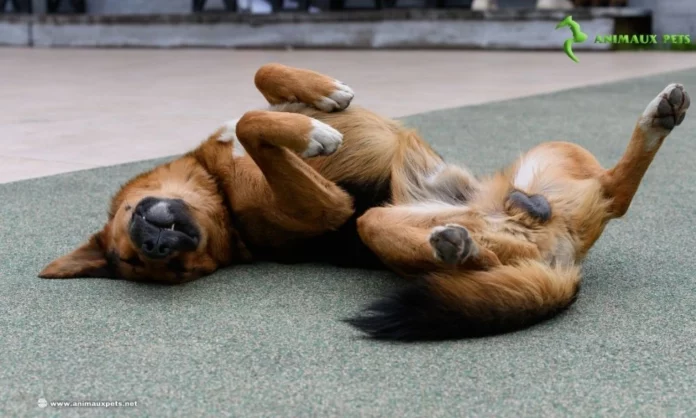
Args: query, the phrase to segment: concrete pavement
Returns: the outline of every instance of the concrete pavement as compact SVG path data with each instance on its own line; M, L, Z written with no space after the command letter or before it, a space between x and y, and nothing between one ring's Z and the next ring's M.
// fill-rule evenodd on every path
M696 54L659 52L596 53L582 52L580 64L573 63L561 52L413 51L262 51L212 50L14 49L0 49L0 67L4 69L0 87L0 183L177 154L193 148L222 122L237 117L247 110L264 106L264 100L252 84L255 69L267 62L278 62L325 72L351 85L356 92L356 103L393 117L452 107L491 102L687 68L696 67Z

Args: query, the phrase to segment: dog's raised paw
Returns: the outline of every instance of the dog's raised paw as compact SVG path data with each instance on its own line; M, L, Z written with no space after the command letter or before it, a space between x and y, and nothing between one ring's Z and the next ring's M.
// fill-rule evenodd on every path
M682 123L686 115L686 111L690 105L690 97L681 84L671 84L662 94L662 99L659 103L657 113L659 125L666 129L670 130Z
M339 148L342 143L342 134L332 127L318 120L314 119L312 121L313 130L310 133L309 143L306 150L302 153L302 157L309 158L317 156L327 156L332 154Z
M435 258L447 264L454 265L463 263L477 252L477 247L466 228L456 224L448 224L446 225L433 228L430 235L429 241L433 249Z
M334 91L314 102L314 106L319 109L326 112L332 112L346 109L350 104L354 96L353 90L345 84L337 80L334 80Z
M675 127L681 124L685 118L686 112L690 105L690 98L683 85L674 83L666 87L647 107L643 115L644 120L649 127L670 131Z

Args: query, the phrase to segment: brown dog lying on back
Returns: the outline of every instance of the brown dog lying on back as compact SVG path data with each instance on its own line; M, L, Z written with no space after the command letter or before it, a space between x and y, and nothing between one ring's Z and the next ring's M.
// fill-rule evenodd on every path
M590 152L570 143L552 142L539 145L508 168L488 178L476 179L464 168L448 165L413 131L350 104L354 94L345 84L313 72L272 64L260 68L254 81L271 106L271 111L252 111L222 127L193 152L129 181L113 199L107 224L81 247L49 264L39 275L46 278L111 277L181 283L206 275L221 267L258 260L289 262L326 261L347 266L387 266L404 275L419 277L418 282L370 306L363 315L347 321L374 337L405 340L455 338L496 333L530 325L572 304L580 284L578 264L598 238L609 220L624 215L648 166L671 130L683 120L690 101L682 86L671 84L651 102L639 120L626 153L613 169L603 170ZM238 140L245 152L233 149Z
M106 225L77 250L52 262L40 275L47 278L106 277L154 280L173 283L185 282L211 273L221 267L263 259L288 262L329 261L349 266L380 265L379 260L361 242L355 229L355 221L366 209L390 202L393 188L398 187L400 172L407 163L416 171L428 169L417 165L430 163L431 148L415 134L404 129L398 124L356 107L345 110L353 98L352 89L332 78L309 71L271 64L260 68L255 77L256 86L272 106L269 111L252 111L222 127L192 152L132 179L114 196ZM236 140L244 150L234 150Z

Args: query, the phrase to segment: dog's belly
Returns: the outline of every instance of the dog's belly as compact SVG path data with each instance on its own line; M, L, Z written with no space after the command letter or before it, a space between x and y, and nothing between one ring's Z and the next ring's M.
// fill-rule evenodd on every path
M369 268L384 268L383 264L361 240L357 231L357 219L370 208L383 205L391 201L391 186L389 180L379 184L337 183L354 198L355 212L348 221L337 230L325 233L317 237L291 240L280 246L266 250L259 251L260 258L270 261L292 264L314 262L326 263L346 267Z

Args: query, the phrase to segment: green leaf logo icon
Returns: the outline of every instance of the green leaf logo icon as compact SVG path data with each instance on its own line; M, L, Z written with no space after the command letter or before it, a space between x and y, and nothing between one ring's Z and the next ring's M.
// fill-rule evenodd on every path
M574 43L582 43L586 41L588 37L587 33L582 32L579 24L572 19L572 16L568 16L556 25L556 29L565 27L569 27L571 31L573 37L568 39L564 43L564 50L570 59L577 63L580 62L573 52L572 47Z

